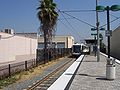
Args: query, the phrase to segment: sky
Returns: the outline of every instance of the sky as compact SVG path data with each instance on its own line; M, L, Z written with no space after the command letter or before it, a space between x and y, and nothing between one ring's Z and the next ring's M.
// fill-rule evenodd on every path
M37 17L37 11L36 9L39 5L39 0L0 0L0 30L2 30L6 28L10 28L14 29L15 32L38 32L38 29L40 25L40 23ZM91 29L92 28L90 25L94 26L96 26L96 17L95 11L88 11L84 12L82 11L80 12L66 12L67 14L60 12L59 11L59 15L56 28L56 35L72 35L78 43L79 42L85 38L89 38L92 37L91 34L96 32L92 32ZM55 0L53 1L57 4L57 8L62 11L75 10L95 10L95 1L97 0ZM116 4L120 5L120 0L98 0L98 5L100 5L107 6L107 5L111 6ZM106 24L106 12L100 12L99 14L99 18L100 26ZM115 17L120 17L120 11L116 12L112 12L111 10L110 15L110 21L111 21L117 18ZM114 21L116 22L111 23L111 30L113 30L118 26L120 25L120 20ZM70 15L76 18L78 19L74 19L67 15ZM80 21L81 20L87 23L89 23L88 24L86 24ZM105 37L104 33L106 32L102 31L101 32ZM103 27L106 28L106 27L107 26Z

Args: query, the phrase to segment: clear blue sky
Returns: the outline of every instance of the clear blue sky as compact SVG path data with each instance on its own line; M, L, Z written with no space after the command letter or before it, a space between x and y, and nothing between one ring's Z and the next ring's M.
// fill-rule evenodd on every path
M37 14L37 12L36 8L37 8L39 4L38 0L0 0L0 30L1 30L5 28L12 28L16 31L14 32L37 32L39 25L40 25L36 14ZM91 36L91 26L89 26L74 19L68 19L68 22L65 20L63 20L64 16L66 18L70 18L70 17L64 14L59 13L59 19L61 19L62 20L57 22L57 26L56 35L72 35L75 37L76 41L80 41L82 39L87 38ZM95 0L54 0L57 4L59 9L62 10L95 10ZM71 12L67 13L82 20L94 26L96 25L95 12ZM99 1L99 5L103 5L107 6L108 5L110 6L116 4L120 4L120 0L97 0ZM104 12L100 13L99 14L100 25L104 25L106 22L106 13ZM118 21L113 22L111 26L111 29L115 29L119 24L120 26L120 20L116 20ZM120 11L116 12L111 12L111 14L116 16L119 17L120 17ZM110 19L113 20L116 18L110 15ZM69 25L70 24L72 25L72 27ZM69 22L69 24L67 23Z

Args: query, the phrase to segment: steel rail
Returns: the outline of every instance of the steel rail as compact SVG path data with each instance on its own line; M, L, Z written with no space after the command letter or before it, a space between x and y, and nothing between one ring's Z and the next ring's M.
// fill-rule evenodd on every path
M25 90L33 90L38 86L46 81L48 80L46 79L48 79L54 75L59 72L67 65L72 61L74 60L70 59L72 60L68 61L64 64L56 69L46 76L37 82L27 89Z

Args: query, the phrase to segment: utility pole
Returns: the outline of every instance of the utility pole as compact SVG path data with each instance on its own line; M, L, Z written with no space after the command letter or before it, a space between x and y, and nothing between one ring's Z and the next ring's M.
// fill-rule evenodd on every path
M107 11L107 30L110 31L110 24L109 11L109 6L106 7ZM110 58L110 36L108 36L107 40L108 38L108 58Z
M96 23L97 35L97 62L101 61L100 60L100 47L99 44L100 46L99 33L99 24L98 15L98 11L96 9ZM96 6L98 6L98 0L96 0Z

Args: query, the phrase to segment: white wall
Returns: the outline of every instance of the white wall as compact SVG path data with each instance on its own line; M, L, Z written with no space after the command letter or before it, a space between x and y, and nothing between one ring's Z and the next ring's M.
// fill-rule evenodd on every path
M8 34L1 32L0 33L1 37L2 36L0 40L0 63L12 61L19 60L24 60L31 59L36 57L37 41L37 39L28 38L24 37L16 36Z
M68 36L68 48L72 48L72 47L74 43L74 39L71 35L69 38Z

